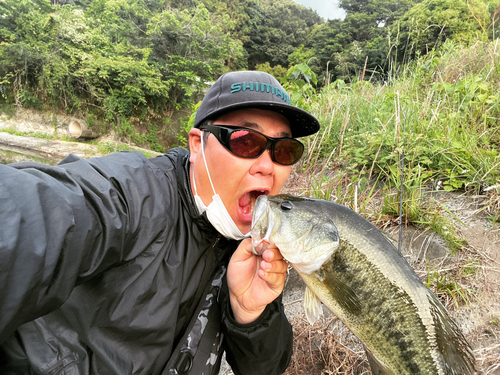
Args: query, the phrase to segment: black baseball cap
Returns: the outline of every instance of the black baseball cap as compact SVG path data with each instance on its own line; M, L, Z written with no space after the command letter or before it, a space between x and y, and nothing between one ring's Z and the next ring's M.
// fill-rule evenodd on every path
M280 113L289 121L293 137L296 138L316 133L320 128L320 123L313 115L295 106L291 105L289 96L277 80L270 74L258 71L240 71L227 73L221 76L207 92L196 114L194 126L196 129L207 120L214 120L226 113L243 108L255 108L269 110Z

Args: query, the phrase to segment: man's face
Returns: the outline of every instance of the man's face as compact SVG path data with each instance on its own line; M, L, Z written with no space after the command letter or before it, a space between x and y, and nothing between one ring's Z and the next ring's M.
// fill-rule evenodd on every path
M233 155L221 144L214 135L209 134L205 147L205 156L209 172L216 192L221 198L233 220L242 233L248 233L251 229L252 213L255 201L260 194L277 195L285 183L291 171L291 166L285 166L274 163L271 159L269 149L255 159L247 159ZM218 118L213 124L237 126L254 129L268 136L276 138L283 137L291 137L291 131L287 120L281 115L272 111L256 109L244 109L231 112ZM189 134L190 157L196 180L197 192L207 207L212 201L213 191L208 177L203 159L201 147L202 135L200 129L192 129ZM195 194L191 173L191 185Z

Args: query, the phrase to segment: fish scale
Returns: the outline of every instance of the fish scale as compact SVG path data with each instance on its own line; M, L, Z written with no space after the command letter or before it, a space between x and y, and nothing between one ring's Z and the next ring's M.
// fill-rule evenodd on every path
M320 301L336 315L364 344L373 373L377 375L407 374L454 375L468 375L474 373L474 360L471 349L458 327L436 296L424 285L411 267L399 252L375 226L355 212L341 205L332 202L284 195L273 197L262 196L257 200L253 217L252 242L257 254L263 241L275 244L304 281L307 287L316 297L307 296L306 315L313 320L317 317L315 310L320 309ZM319 264L315 265L315 259L322 259Z
M349 321L349 325L358 327L354 333L364 342L372 343L372 347L376 348L373 352L376 356L390 359L386 363L399 374L408 373L404 371L409 368L410 374L422 369L428 374L438 373L431 370L435 367L433 359L430 353L430 341L420 333L425 332L425 328L420 319L417 307L411 302L411 298L404 290L389 282L383 273L371 264L364 255L360 253L352 246L344 242L329 261L313 274L323 285L326 290L321 294L327 296L322 302L328 307L332 305L331 297L336 294L330 286L332 277L343 283L348 284L359 300L361 305L359 309L347 309L343 307L345 319ZM419 356L417 365L415 356Z

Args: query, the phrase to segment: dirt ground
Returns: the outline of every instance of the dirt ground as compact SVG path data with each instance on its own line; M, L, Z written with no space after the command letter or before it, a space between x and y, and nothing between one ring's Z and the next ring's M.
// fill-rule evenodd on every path
M500 225L488 222L488 212L484 207L493 200L500 205L500 188L480 196L468 196L464 194L441 193L437 198L454 216L455 229L466 244L455 256L451 256L441 238L432 232L409 227L403 230L403 254L425 282L430 267L439 273L451 276L468 296L467 304L458 297L458 303L447 294L435 290L463 331L473 348L477 363L478 375L500 375ZM361 343L329 312L325 311L322 319L311 328L305 320L302 303L304 285L297 274L291 270L284 293L285 312L294 326L294 356L286 374L370 374ZM2 128L16 129L16 131L67 134L64 122L56 125L40 123L29 118L13 120L0 115L0 149L25 153L29 157L45 157L56 163L69 153L74 153L82 157L88 157L100 155L95 145L67 142L24 136L17 136L2 132ZM383 228L395 241L398 236L398 227ZM233 373L224 362L220 374L229 375Z
M456 310L452 310L472 345L478 362L478 373L500 375L500 226L497 222L495 226L487 220L487 212L482 210L486 201L496 194L494 199L498 199L498 191L484 196L449 195L444 201L451 211L456 214L462 223L455 222L458 233L468 244L458 253L455 263L463 264L473 264L477 271L471 275L462 277L464 279L463 284L476 291L478 295L470 302L470 308L464 306Z

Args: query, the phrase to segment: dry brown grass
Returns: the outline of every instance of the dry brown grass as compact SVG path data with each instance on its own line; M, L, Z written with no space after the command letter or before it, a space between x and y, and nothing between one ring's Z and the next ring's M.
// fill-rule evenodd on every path
M489 60L494 62L497 58L497 53L499 46L498 41L494 43L485 43L477 41L474 45L467 47L457 48L456 53L456 58L447 60L440 65L437 69L437 72L444 82L454 83L460 80L461 77L470 74L476 75L485 69L485 61ZM483 57L480 59L477 57L479 56Z
M500 374L500 342L487 347L476 350L476 359L478 367L483 370L478 371L478 374L485 375L496 375Z
M302 314L293 319L292 323L294 334L294 350L291 363L285 373L287 375L353 374L354 375L370 374L369 366L361 343L339 320L334 317L322 318L313 326L310 325Z

